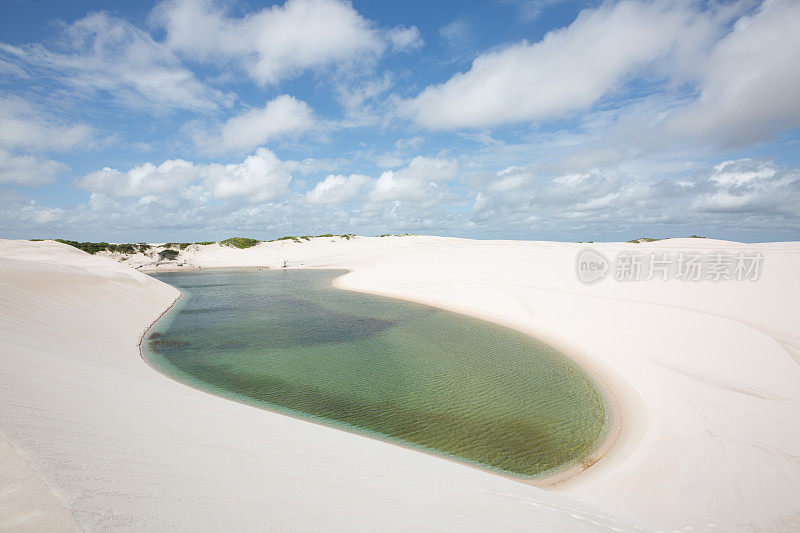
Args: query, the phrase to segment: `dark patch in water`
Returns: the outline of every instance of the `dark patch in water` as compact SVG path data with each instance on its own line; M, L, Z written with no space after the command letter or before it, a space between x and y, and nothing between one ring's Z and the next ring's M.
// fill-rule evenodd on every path
M231 338L236 339L253 348L274 349L293 346L355 341L376 335L394 326L397 321L393 320L335 312L316 303L285 294L271 294L264 296L260 295L240 299L240 307L213 306L181 309L181 315L208 315L208 326L213 327L219 323L220 316L226 317L230 323L227 337L209 340L218 349L226 347ZM251 315L260 311L264 312L259 316L251 316L246 319L246 328L267 328L271 331L269 336L255 338L246 331L239 331L243 327L239 323L243 313ZM276 328L276 321L280 321L280 327Z
M189 345L189 342L182 341L171 339L152 339L152 335L149 344L150 349L154 352L159 354L163 354L166 350L171 349L178 348Z
M230 287L231 283L202 283L198 284L181 284L181 288L187 289L200 288L227 287ZM164 280L165 282L168 278Z
M198 314L219 313L228 311L232 311L236 308L228 307L217 306L213 307L208 307L196 309L186 309L181 312L188 314Z

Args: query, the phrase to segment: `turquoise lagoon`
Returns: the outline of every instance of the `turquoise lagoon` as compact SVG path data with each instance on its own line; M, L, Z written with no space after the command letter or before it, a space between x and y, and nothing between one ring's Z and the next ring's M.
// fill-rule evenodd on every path
M142 347L145 360L166 375L199 389L237 401L396 443L515 477L536 478L570 467L591 453L603 438L609 417L603 392L580 365L550 346L517 331L458 314L400 300L336 289L331 282L345 271L323 270L249 270L158 273L153 276L181 290L184 298L150 329Z

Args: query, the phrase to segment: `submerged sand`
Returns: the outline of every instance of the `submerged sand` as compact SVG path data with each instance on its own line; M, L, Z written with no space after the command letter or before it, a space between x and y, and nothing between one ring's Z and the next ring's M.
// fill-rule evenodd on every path
M223 528L330 530L416 529L589 530L756 528L766 530L796 530L800 521L800 242L751 245L699 239L679 239L646 244L593 244L608 257L619 251L744 250L763 253L763 272L759 281L698 282L660 281L579 283L574 272L575 257L585 244L469 240L428 237L407 237L267 243L243 251L212 245L187 253L186 267L278 266L347 268L352 271L336 281L339 287L418 301L491 320L533 334L583 361L613 391L621 410L621 430L613 448L589 469L550 489L534 487L403 448L223 400L183 386L153 371L137 356L140 334L179 296L176 290L122 264L52 242L0 241L0 466L0 526L34 529Z

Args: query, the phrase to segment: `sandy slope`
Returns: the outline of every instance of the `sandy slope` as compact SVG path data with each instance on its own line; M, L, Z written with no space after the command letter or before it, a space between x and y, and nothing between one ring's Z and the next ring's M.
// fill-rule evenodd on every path
M183 526L369 530L379 526L390 530L462 528L488 530L728 529L797 530L800 523L800 243L749 245L694 239L634 245L595 245L609 257L619 250L658 251L693 249L760 250L765 257L759 282L618 282L610 278L590 287L577 282L574 271L575 256L585 245L414 237L270 243L242 251L212 246L185 253L188 266L282 265L347 267L354 270L336 282L341 287L412 299L491 319L539 336L584 361L611 387L622 409L622 431L613 450L585 472L549 492L394 446L214 398L176 383L152 371L139 359L136 347L140 333L177 296L175 290L117 263L50 242L0 241L0 437L0 465L15 463L19 476L0 475L0 524L37 526L36 520L56 520L66 528L72 519L85 528ZM10 505L9 493L31 506Z

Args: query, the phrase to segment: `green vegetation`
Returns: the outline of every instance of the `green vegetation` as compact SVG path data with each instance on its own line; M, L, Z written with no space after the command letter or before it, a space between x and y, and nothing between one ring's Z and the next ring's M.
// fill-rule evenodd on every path
M328 233L330 234L322 234L314 236L313 235L293 236L285 236L277 238L268 241L266 242L270 242L285 241L290 240L297 243L301 243L303 241L309 241L314 238L329 238L338 237L343 238L348 240L356 236L355 234L346 234L338 235Z
M141 252L147 252L152 246L144 242L136 243L111 244L104 242L80 242L63 239L54 239L58 242L72 246L91 254L95 254L102 251L115 252L130 255ZM198 243L165 243L166 247L177 254L179 250L184 250L189 246L193 244L214 244L214 242ZM35 239L39 241L44 239Z
M269 242L274 242L278 241L291 240L294 242L301 242L299 238L295 236L285 236L283 237L278 238L268 241Z
M61 239L54 239L58 242L72 246L77 248L85 252L92 254L102 251L106 250L109 245L108 243L102 243L80 242L72 241Z
M148 249L148 244L132 244L128 243L122 244L111 244L104 242L95 243L91 242L79 242L62 239L54 239L58 242L72 246L88 253L93 254L102 251L117 252L127 254L132 254Z
M63 239L54 239L58 242L69 245L91 254L95 254L102 251L113 252L129 255L141 252L143 253L155 247L143 242L137 243L112 244L105 242L80 242ZM177 254L192 245L208 245L217 244L242 249L248 248L264 242L256 239L240 237L233 237L220 241L182 242L170 242L163 244L167 248L158 254L163 260L162 253L172 254ZM330 234L291 236L280 237L267 242L290 240L297 243L309 241L314 238L330 238L337 237L349 240L355 237L355 234L346 234L338 235ZM33 241L42 241L46 239L29 239ZM409 234L397 235L404 236Z
M630 243L637 243L635 244L641 243L645 243L654 242L662 240L663 239L649 238L643 238L645 237L628 241L626 242Z
M163 246L165 246L169 248L177 248L181 250L185 250L188 246L195 243L187 243L189 242L180 243L170 242L172 243L167 243Z
M220 241L220 245L238 248L243 249L251 247L256 245L262 241L255 239L239 237L233 237Z
M176 260L180 252L177 250L169 248L159 252L158 255L160 260Z
M398 237L415 236L415 234L405 233L403 234L386 234L378 235L378 237L389 237L394 236Z

